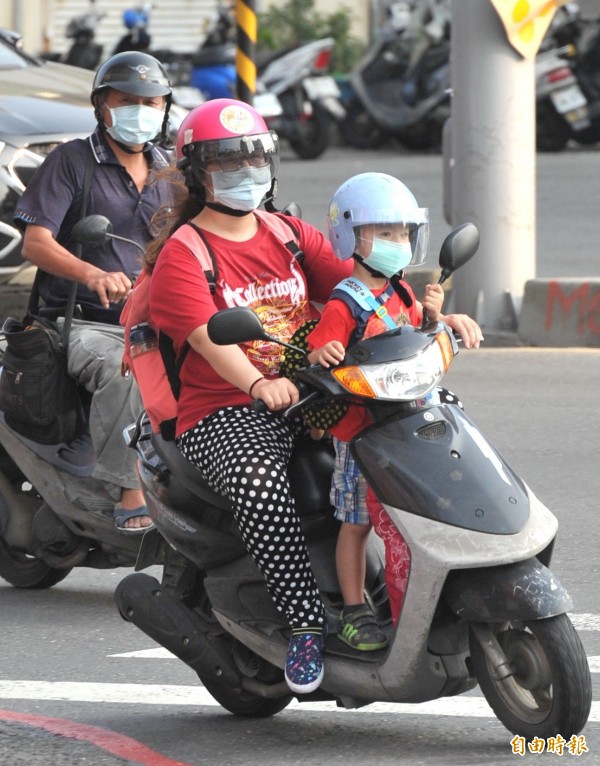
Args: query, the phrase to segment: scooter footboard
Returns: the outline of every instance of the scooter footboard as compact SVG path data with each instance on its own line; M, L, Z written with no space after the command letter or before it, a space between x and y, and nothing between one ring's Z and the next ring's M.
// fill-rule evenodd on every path
M548 568L534 557L523 561L495 567L464 570L451 575L444 589L444 595L449 606L459 617L476 622L504 622L512 620L534 620L547 618L569 611L574 607L572 601L566 590Z

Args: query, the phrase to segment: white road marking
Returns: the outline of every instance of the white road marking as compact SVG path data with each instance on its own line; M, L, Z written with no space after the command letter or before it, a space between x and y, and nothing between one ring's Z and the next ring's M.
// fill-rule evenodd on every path
M600 615L587 613L583 613L579 614L570 614L569 616L574 627L579 631L600 631Z
M177 686L173 685L46 682L22 681L0 681L0 699L25 699L41 701L60 701L97 703L196 706L217 706L218 704L202 686ZM352 713L430 715L460 717L495 717L484 698L469 696L461 696L417 704L374 703L358 710L345 710L338 708L334 702L312 702L300 703L294 700L289 707L289 711L323 712L334 714L348 714ZM593 702L589 722L600 722L600 702Z
M177 659L177 657L166 649L161 647L151 649L134 651L124 653L108 655L109 657L116 658L154 659ZM590 672L595 673L600 673L600 655L587 657L590 668Z

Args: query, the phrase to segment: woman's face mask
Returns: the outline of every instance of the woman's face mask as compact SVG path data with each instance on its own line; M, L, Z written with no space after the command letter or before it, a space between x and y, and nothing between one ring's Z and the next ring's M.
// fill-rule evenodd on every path
M129 146L140 145L152 140L160 133L164 119L164 111L150 106L137 104L111 108L107 107L111 115L112 127L107 127L107 133L115 140Z
M214 202L218 203L235 210L250 212L258 208L265 196L271 188L271 171L269 165L261 167L243 167L238 170L229 172L219 171L210 172L212 183Z

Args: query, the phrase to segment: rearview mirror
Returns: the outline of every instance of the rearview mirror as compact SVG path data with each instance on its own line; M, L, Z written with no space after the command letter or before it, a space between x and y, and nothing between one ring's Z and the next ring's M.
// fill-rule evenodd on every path
M209 340L218 345L229 345L238 344L252 340L274 340L264 330L259 318L254 311L245 307L234 307L219 311L210 318L207 325Z
M451 274L470 260L477 251L480 241L480 236L477 227L472 223L468 222L458 226L449 233L445 239L441 247L439 259L439 263L442 273L439 282L441 284L449 278Z
M90 215L79 220L72 228L72 236L75 241L81 244L96 245L102 245L109 239L112 232L112 225L107 217L100 215Z

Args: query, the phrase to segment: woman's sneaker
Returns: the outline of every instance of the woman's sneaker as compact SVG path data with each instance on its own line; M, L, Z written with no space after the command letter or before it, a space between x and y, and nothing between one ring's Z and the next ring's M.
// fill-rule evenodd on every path
M379 627L373 613L367 603L358 606L346 607L341 612L338 638L352 648L361 651L375 651L386 647L388 642L386 636Z
M310 693L319 687L324 676L323 655L324 636L322 632L308 629L298 629L292 631L292 636L288 648L285 670L285 680L292 691L302 694Z

